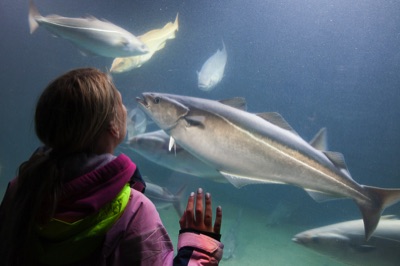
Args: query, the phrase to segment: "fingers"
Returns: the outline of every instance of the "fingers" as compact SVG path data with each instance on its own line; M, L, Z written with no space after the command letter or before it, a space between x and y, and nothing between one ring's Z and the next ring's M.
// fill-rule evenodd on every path
M199 226L203 224L203 192L202 188L198 188L197 192L196 201L196 206L195 215L196 215L195 219L195 223L198 227Z
M214 225L214 233L220 234L221 227L222 221L222 210L221 206L218 206L216 210L216 217Z
M206 203L204 219L204 225L205 225L207 229L211 230L212 228L212 210L211 195L210 193L206 193L205 196L205 203Z
M191 193L188 199L186 210L180 219L179 222L181 229L190 228L220 234L221 227L222 221L222 209L219 205L216 210L216 218L213 226L212 223L212 201L210 193L206 193L204 197L205 199L205 208L203 202L203 189L199 188L195 196L194 192Z
M194 207L194 192L192 192L189 197L188 200L186 211L184 213L185 218L186 222L185 228L192 227L192 226L194 223L194 215L193 211Z

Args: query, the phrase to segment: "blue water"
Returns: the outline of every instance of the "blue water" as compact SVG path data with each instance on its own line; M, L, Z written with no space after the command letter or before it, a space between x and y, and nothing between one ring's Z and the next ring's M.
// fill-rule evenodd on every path
M384 187L400 187L400 1L362 0L357 1L337 0L328 1L314 0L270 1L264 0L144 1L122 0L118 1L90 0L49 1L35 0L36 4L42 15L56 14L72 17L80 17L88 14L108 20L138 35L163 26L179 13L179 31L175 39L168 42L166 47L140 68L120 75L114 75L114 80L128 107L136 107L135 97L146 91L159 91L215 99L224 99L237 96L246 97L249 112L278 111L304 139L310 140L321 127L328 127L329 149L343 153L352 176L358 183ZM111 67L112 58L82 56L75 46L60 38L54 38L42 27L33 34L29 34L27 1L2 0L0 4L0 78L2 85L0 89L0 166L0 196L2 196L9 180L15 175L18 165L27 158L39 143L35 138L32 120L36 99L48 82L60 74L72 68L90 66L105 70ZM292 215L292 224L312 227L343 220L361 218L353 201L344 200L319 204L314 202L300 189L287 186L250 186L237 190L230 184L199 183L213 193L214 197L264 211L281 200L292 201L303 206ZM200 70L203 62L219 48L223 39L226 45L228 60L223 80L213 91L206 92L198 90L196 71ZM168 185L171 172L153 165L141 158L132 158L140 164L141 173L155 177L161 185ZM387 209L387 213L400 214L400 204ZM180 181L175 177L173 181L178 188ZM196 185L192 182L189 189L194 190ZM232 212L232 220L236 217L237 212Z

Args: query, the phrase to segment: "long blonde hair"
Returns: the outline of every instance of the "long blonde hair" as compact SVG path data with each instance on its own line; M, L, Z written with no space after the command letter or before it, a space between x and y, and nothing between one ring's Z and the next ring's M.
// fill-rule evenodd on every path
M32 248L30 244L35 233L34 228L49 221L54 213L63 181L64 174L58 163L66 157L83 152L89 153L93 151L100 135L109 126L111 121L119 120L117 108L118 104L122 104L117 90L108 75L94 68L83 68L70 71L57 78L46 87L38 100L35 113L35 132L44 145L50 148L50 152L37 152L27 161L22 164L19 168L16 190L6 212L5 218L0 223L0 249L0 257L11 265L28 263L33 256L29 252Z

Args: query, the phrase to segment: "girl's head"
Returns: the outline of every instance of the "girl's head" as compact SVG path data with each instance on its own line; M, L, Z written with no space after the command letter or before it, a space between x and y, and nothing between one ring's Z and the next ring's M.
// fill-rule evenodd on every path
M125 136L126 126L126 110L122 103L121 95L115 87L111 80L110 76L96 69L90 68L74 69L66 73L56 79L49 84L41 95L37 104L35 115L35 126L36 134L43 143L54 151L69 154L79 152L93 152L96 148L100 137L104 131L113 130L118 134L120 143Z
M55 156L50 156L45 152L38 152L20 166L15 190L10 204L5 211L7 219L1 222L0 234L4 240L0 242L0 256L6 265L29 265L34 255L31 243L35 237L36 224L46 224L52 217L57 205L65 175L61 161L63 156L67 156L77 153L100 153L111 152L124 139L126 131L126 110L122 102L121 96L107 74L92 68L83 68L70 71L57 78L47 86L38 101L35 114L35 127L37 135L44 144L51 148Z

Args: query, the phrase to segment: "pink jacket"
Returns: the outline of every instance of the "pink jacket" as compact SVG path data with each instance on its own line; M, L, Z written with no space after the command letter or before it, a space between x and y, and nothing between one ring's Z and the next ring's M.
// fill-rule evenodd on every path
M222 257L223 244L214 238L198 232L186 232L180 233L178 241L178 252L174 259L174 252L173 245L153 203L141 192L131 188L129 200L121 215L105 233L104 239L98 248L84 259L67 265L198 265L217 265ZM131 179L136 170L136 165L125 155L121 154L117 157L110 155L98 157L85 158L79 163L80 159L68 164L69 168L73 174L79 173L79 178L73 178L64 185L64 197L60 199L55 218L62 221L73 222L97 212L106 204L112 200ZM12 180L1 206L6 203L12 193L14 185ZM0 208L0 217L2 212Z

